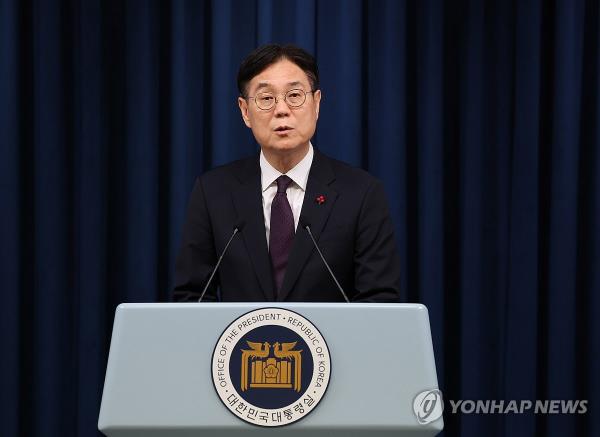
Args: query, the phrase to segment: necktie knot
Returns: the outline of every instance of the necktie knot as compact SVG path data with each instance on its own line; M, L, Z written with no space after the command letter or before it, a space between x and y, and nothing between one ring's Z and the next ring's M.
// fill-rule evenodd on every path
M291 183L292 179L285 175L282 175L276 179L277 185L277 193L285 193L288 187Z

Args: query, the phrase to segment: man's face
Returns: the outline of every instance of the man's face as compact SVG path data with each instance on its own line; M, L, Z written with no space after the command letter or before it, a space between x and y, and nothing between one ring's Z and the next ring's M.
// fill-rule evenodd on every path
M258 108L254 100L239 98L238 102L244 122L252 131L255 138L265 153L270 153L278 155L294 154L307 148L310 140L314 134L318 117L321 96L320 91L306 94L306 99L303 105L299 107L290 107L283 99L285 93L292 89L300 89L306 92L311 91L309 79L302 69L292 62L284 59L270 66L251 80L247 87L247 96L253 97L260 93L268 92L276 96L278 100L274 107L268 110L262 110Z

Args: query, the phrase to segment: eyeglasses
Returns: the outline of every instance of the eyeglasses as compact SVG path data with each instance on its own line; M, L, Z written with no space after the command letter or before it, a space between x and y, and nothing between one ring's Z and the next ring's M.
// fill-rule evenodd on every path
M283 99L288 106L296 108L301 106L305 103L307 94L315 92L313 91L309 91L307 92L301 89L292 89L284 93ZM262 92L253 97L247 97L247 99L253 99L260 110L266 111L271 109L279 102L278 95L268 92Z

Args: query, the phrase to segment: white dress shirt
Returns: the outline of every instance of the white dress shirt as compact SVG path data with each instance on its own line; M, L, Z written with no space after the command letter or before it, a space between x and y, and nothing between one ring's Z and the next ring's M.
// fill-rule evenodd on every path
M294 218L295 230L297 228L307 185L307 180L312 163L314 154L312 144L309 143L309 150L303 159L294 167L285 174L293 181L287 188L286 193ZM276 179L283 174L274 168L266 159L261 150L260 157L261 178L262 190L262 201L266 234L267 246L269 246L271 207L272 202L277 192L277 186Z

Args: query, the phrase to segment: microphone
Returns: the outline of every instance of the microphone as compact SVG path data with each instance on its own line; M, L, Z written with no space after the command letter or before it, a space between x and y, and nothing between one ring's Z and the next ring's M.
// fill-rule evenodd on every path
M308 221L305 216L301 216L299 220L300 226L305 229L308 233L312 241L314 246L318 252L329 273L333 279L339 290L343 296L345 301L348 303L350 302L346 294L339 283L337 279L323 255L315 240L310 227L310 223Z
M214 276L219 267L224 256L227 251L229 246L236 234L238 234L243 228L246 223L242 221L238 221L234 226L232 234L222 252L203 290L198 302L201 302L208 288L211 283Z

